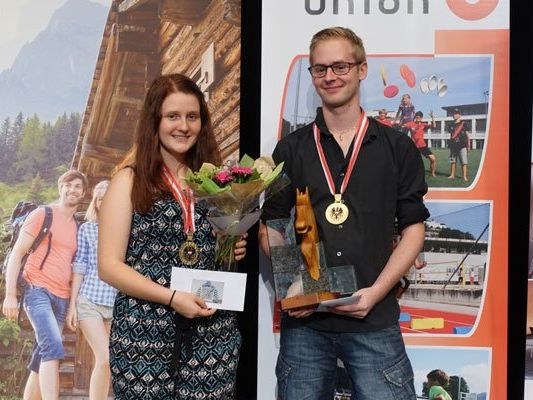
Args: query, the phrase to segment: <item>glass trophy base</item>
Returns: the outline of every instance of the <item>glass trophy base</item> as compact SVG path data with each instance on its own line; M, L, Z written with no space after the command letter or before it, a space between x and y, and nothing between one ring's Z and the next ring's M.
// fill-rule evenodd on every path
M350 296L357 291L357 283L354 265L345 265L328 267L323 242L315 243L318 253L318 265L319 275L316 279L308 273L301 251L301 247L296 241L294 229L294 220L286 218L266 221L270 255L273 271L276 300L280 302L282 311L316 307L324 301L337 299L344 296Z

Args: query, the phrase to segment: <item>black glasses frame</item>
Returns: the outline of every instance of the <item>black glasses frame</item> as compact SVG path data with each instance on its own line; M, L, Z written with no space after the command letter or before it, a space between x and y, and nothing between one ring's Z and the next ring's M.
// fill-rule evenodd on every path
M324 77L327 73L328 68L331 68L334 74L339 76L348 74L352 68L361 63L353 62L338 62L333 64L327 65L318 64L308 67L308 71L309 71L312 77L317 78ZM345 68L349 68L344 72L340 73L334 69L339 68ZM318 72L317 74L316 67L324 68L324 72Z

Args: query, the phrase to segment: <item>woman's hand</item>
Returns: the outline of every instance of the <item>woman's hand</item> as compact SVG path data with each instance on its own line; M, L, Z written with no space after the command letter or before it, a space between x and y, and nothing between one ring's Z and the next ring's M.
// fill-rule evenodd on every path
M173 296L172 301L170 305L174 310L183 316L190 319L197 317L207 317L213 315L217 310L208 308L205 302L199 297L194 294L180 291L176 291L175 295Z
M241 260L245 257L246 253L246 249L247 241L245 240L248 236L248 233L244 233L241 237L241 238L235 245L234 253L236 262Z
M67 311L67 313L65 321L66 325L71 331L75 332L77 327L77 312L75 303L71 302Z

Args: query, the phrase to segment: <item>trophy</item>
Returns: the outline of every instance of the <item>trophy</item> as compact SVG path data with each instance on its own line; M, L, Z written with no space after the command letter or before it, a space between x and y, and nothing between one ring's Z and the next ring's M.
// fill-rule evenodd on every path
M270 220L266 222L271 261L273 269L276 299L281 302L281 310L289 310L317 306L322 302L352 295L357 289L355 274L353 265L337 266L328 266L323 245L319 239L317 225L307 189L303 192L296 190L295 220L289 218ZM296 235L301 239L297 244Z

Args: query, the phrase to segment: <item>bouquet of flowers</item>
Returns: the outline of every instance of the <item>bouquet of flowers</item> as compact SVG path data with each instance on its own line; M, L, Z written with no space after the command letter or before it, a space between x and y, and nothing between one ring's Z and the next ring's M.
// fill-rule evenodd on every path
M215 255L215 261L221 270L231 271L236 269L236 263L234 259L234 248L236 243L245 232L260 219L261 211L261 201L273 195L286 186L289 182L288 178L282 174L283 162L276 166L271 157L261 157L255 160L245 154L237 164L229 163L223 166L218 166L208 163L204 163L198 172L189 171L185 180L193 192L196 202L209 210L208 219L217 233L217 241Z

